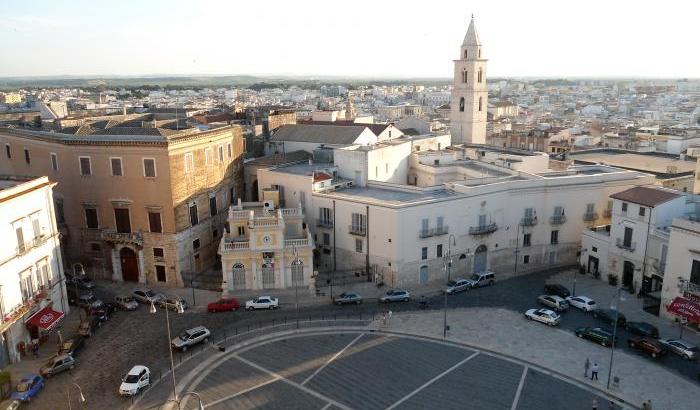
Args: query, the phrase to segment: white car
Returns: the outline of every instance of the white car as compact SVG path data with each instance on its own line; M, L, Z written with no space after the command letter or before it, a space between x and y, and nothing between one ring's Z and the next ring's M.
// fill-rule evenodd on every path
M553 311L548 309L530 309L525 312L525 317L528 319L541 322L550 326L555 326L559 324L561 320L560 315Z
M278 299L270 296L260 296L246 302L245 307L246 310L267 309L275 309L279 308L279 304Z
M119 390L120 395L134 396L150 385L150 370L146 367L141 365L137 365L132 368L122 380Z
M569 305L582 310L586 312L592 311L596 309L596 302L592 299L588 297L584 296L570 296L565 299L569 302Z
M133 298L139 302L148 304L152 303L153 304L157 304L163 299L163 295L159 294L156 294L153 290L149 289L135 289L133 292Z

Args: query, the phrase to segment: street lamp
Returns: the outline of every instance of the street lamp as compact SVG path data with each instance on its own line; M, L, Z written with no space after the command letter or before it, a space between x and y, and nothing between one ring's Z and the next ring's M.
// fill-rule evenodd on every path
M167 304L164 304L165 310L166 323L168 342L169 351L171 367L172 379L173 395L175 400L177 401L176 383L175 374L173 355L171 334L169 316ZM177 313L179 314L184 312L184 308L177 298L173 298L176 300L175 305ZM154 315L157 311L155 304L151 301L150 313Z
M296 247L295 245L293 248L294 259L292 263L292 281L294 286L295 292L295 311L297 320L299 316L298 305L298 277L300 272L303 279L303 262L299 259Z
M73 386L77 388L79 392L79 401L81 404L82 408L82 404L86 402L83 392L81 388L77 383L73 382ZM66 392L68 400L68 404L69 410L72 410L72 407L70 397L70 390L69 388Z
M445 260L444 264L447 277L447 282L451 281L450 280L451 266L452 262L451 257L451 247L453 243L456 247L456 242L454 234L450 234L448 240L448 251ZM447 323L447 291L444 291L444 313L443 334L444 339L448 328Z
M204 410L203 402L201 396L197 393L193 391L189 391L191 392L186 392L181 395L179 399L168 399L164 404L159 407L159 409L163 407L163 405L164 405L170 402L175 402L177 406L178 409L181 409L181 404L184 399L188 396L191 395L196 397L198 401L198 405L197 410Z
M610 389L611 378L613 363L616 340L617 329L619 317L619 303L621 299L621 292L623 288L619 287L616 291L614 301L614 305L611 305L611 308L615 309L615 320L613 330L613 335L611 347L611 352L609 364L609 368L607 382L607 389Z

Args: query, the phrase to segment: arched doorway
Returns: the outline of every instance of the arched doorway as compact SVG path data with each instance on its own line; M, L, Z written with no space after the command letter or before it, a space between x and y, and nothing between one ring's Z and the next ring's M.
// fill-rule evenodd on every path
M485 245L481 245L475 250L474 265L473 272L478 273L483 272L487 270L487 248Z
M264 263L262 266L262 284L264 289L273 288L275 287L275 283L274 266L272 263Z
M634 276L634 271L635 267L633 263L629 261L624 261L623 268L622 285L628 288L632 288L633 284Z
M428 270L428 266L424 265L420 267L419 274L419 280L421 284L424 284L428 282L429 278Z
M123 247L120 251L121 269L122 273L122 277L124 281L129 281L138 282L139 276L139 271L138 266L137 257L135 253L132 249L127 247Z
M232 269L233 277L233 289L236 290L245 289L245 266L241 263L234 264Z

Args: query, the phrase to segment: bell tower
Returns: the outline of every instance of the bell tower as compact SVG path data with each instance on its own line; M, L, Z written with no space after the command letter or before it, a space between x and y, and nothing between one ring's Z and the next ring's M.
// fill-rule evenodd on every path
M487 105L488 93L486 82L486 59L482 57L482 46L472 16L468 29L461 46L459 59L454 60L454 77L451 101L450 127L453 144L467 143L486 144Z

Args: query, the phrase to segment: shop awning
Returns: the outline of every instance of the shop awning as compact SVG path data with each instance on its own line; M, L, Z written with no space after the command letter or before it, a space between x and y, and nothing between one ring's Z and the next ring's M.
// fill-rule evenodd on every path
M682 297L676 297L670 305L669 304L667 310L671 313L675 314L682 317L686 319L690 322L700 323L700 304L689 300Z
M54 310L49 307L45 307L36 313L31 317L27 321L27 326L33 326L41 328L45 330L50 330L63 318L64 314L63 312L59 312Z

